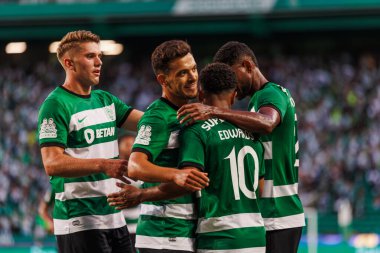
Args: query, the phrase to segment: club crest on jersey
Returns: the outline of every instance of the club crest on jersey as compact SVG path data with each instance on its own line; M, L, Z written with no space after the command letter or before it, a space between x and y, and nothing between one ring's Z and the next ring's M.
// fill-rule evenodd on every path
M47 138L55 138L57 137L57 133L56 124L55 124L53 119L52 118L46 119L48 118L44 118L40 126L40 132L39 137L40 139Z
M107 117L112 121L115 121L116 119L115 115L115 111L114 104L112 104L112 105L104 107L105 112Z
M149 145L151 138L150 138L152 134L151 131L151 126L147 125L148 126L142 125L140 129L139 130L138 134L135 141L136 144L147 145Z

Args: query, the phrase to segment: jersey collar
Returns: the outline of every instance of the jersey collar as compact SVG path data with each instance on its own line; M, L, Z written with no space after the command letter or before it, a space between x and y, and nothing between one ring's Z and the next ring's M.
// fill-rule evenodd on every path
M264 83L260 89L261 90L265 88L265 86L266 86L271 82L267 81L269 82Z
M163 97L162 97L159 99L171 107L175 110L176 110L176 111L180 108L174 104L167 99Z
M58 86L67 92L78 97L83 98L90 98L91 96L91 94L87 95L81 95L73 92L67 89L61 85L62 86Z

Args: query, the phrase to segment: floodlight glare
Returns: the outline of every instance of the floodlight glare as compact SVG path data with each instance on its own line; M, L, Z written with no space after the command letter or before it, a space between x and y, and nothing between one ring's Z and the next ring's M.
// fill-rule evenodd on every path
M100 43L100 48L104 55L117 55L121 54L124 48L122 44L118 43L117 43L113 40L101 40ZM53 41L49 46L49 52L52 53L56 53L57 51L58 46L60 42L58 41Z
M27 48L27 46L26 42L11 42L7 44L5 48L5 52L8 54L20 54L25 52Z
M117 55L121 54L124 48L122 44L118 43L117 43L113 40L101 40L100 43L100 48L104 55Z
M57 51L58 46L60 42L61 41L56 41L52 42L49 46L49 52L52 53L56 53Z

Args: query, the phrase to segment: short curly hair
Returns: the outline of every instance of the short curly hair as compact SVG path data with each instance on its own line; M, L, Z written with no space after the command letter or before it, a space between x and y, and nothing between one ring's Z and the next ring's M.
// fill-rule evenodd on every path
M160 73L168 73L169 67L170 62L178 58L181 58L185 56L189 53L192 54L191 47L187 42L180 40L170 40L164 42L156 47L151 56L151 61L153 70L156 75Z
M218 50L213 59L213 62L219 62L224 63L230 66L231 66L237 63L242 57L246 56L250 57L256 66L259 67L257 59L255 55L251 49L245 44L240 42L234 41L230 41L225 44Z
M237 85L237 78L235 73L229 65L222 63L212 63L209 64L201 70L199 79L202 90L212 94L219 94L226 91L231 91L236 89Z
M61 59L66 52L74 48L80 46L78 45L84 42L92 42L99 43L101 38L97 35L92 33L92 32L84 30L79 30L77 31L73 31L66 34L61 40L57 49L57 56L60 61Z

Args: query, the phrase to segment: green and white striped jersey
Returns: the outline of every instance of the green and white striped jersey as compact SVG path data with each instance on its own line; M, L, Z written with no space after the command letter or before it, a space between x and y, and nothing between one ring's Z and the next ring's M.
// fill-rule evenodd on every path
M196 234L196 246L197 252L247 252L264 253L266 244L264 222L260 212L257 199L259 178L264 175L264 149L262 144L249 133L226 121L218 119L210 119L206 121L202 121L184 129L180 135L180 168L189 166L198 168L208 173L210 185L201 191L198 203L198 213L199 219Z
M275 230L305 226L305 219L302 204L298 195L298 173L299 161L298 157L299 146L297 132L297 117L295 111L295 104L289 91L283 87L274 83L268 82L264 87L253 95L250 101L249 110L254 112L259 110L262 106L268 106L274 108L279 112L281 119L280 124L275 128L271 134L260 136L265 149L265 166L266 170L263 196L260 200L260 207L264 219L266 230Z
M140 215L137 227L136 236L136 248L164 249L194 251L194 232L196 224L196 217L194 211L194 202L193 195L188 195L172 200L153 202L145 202L141 204ZM138 125L139 130L133 147L132 152L142 152L147 154L149 161L156 165L177 168L178 160L178 149L179 147L178 136L180 129L180 125L177 119L177 107L165 98L160 98L152 103L145 112ZM158 185L158 183L144 183L141 188L146 188Z
M46 99L40 109L38 119L38 136L40 147L57 146L64 148L66 153L72 157L85 159L96 158L103 158L110 159L118 157L117 127L122 126L132 109L114 96L102 90L92 91L90 95L86 96L75 94L61 86L55 89ZM121 212L108 205L106 195L119 190L115 185L116 180L103 173L98 173L87 176L71 178L52 176L50 180L55 194L55 205L53 214L54 222L54 234L59 235L68 234L91 229L107 229L120 228L126 224Z

